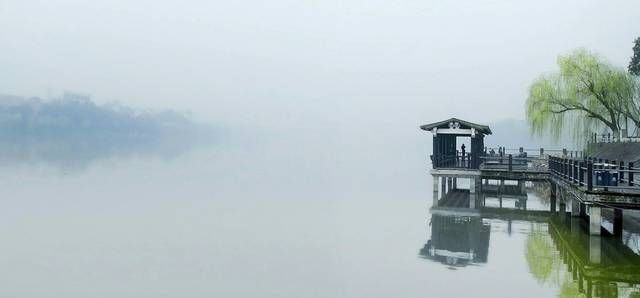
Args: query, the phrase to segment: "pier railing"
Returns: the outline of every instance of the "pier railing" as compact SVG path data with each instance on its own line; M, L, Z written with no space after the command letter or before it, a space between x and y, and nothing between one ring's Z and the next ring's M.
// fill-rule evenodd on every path
M481 169L490 170L523 171L547 171L547 158L544 156L528 156L508 154L503 156L497 155L488 155L480 157L482 162L480 167Z
M633 136L617 136L613 134L609 133L605 134L599 134L595 133L590 135L590 137L588 142L593 144L606 143L618 143L623 142L621 143L636 142L640 142L640 136L635 135Z
M637 180L640 174L640 167L636 167L635 162L625 161L619 161L604 159L598 159L590 157L576 158L551 156L549 159L549 169L551 174L569 183L579 186L584 187L589 191L599 190L604 191L627 192L640 192L640 186Z
M514 149L500 147L498 148L486 148L482 154L475 156L466 152L463 154L459 151L455 154L448 155L444 154L432 155L430 156L432 163L434 169L440 168L453 169L484 169L514 171L530 171L539 172L548 170L548 156L579 156L578 152L567 151L566 149L551 149L553 150L539 148L533 149L526 149L522 148Z
M552 149L552 150L541 148L531 149L519 148L515 149L511 148L500 147L496 148L487 148L484 155L480 157L481 163L480 169L491 170L500 170L524 172L548 172L548 158L551 156L563 156L569 154L577 156L579 154L562 149Z

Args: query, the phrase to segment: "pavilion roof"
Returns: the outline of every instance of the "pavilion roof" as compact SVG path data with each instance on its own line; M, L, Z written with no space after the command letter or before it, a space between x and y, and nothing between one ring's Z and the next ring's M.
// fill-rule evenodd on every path
M474 128L478 132L483 134L488 135L492 134L491 130L488 125L483 125L470 122L456 118L452 118L445 120L420 126L420 128L426 131L430 131L434 128L442 129L446 129L450 128L450 123L459 123L461 129L469 129Z

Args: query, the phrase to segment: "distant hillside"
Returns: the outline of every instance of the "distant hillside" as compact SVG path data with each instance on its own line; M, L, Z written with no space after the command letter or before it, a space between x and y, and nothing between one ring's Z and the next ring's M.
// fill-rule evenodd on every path
M121 105L114 104L106 105L97 105L89 97L67 93L62 97L49 101L44 101L38 98L26 98L14 96L0 95L0 137L36 137L41 138L79 136L105 138L141 138L157 136L168 133L180 133L193 129L193 124L188 117L183 114L168 110L159 112L139 112Z
M37 98L28 98L16 96L0 95L0 164L25 163L41 162L66 167L83 167L94 160L116 156L175 156L197 143L210 140L215 135L210 127L194 123L187 115L169 110L157 112L142 112L117 104L98 105L86 96L67 93L62 97L47 101Z

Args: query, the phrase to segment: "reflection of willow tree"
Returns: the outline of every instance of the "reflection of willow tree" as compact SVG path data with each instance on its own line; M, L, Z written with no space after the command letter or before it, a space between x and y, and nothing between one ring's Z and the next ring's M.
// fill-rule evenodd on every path
M546 231L547 225L533 224L531 233L527 236L525 256L531 273L540 284L547 284L556 287L560 289L559 297L580 297L584 295L579 292L577 283L573 281L571 274L564 268L558 252L550 236Z
M562 284L560 288L560 292L559 297L567 297L565 298L574 297L586 297L585 293L580 293L577 283L565 279Z
M536 231L529 234L526 243L526 259L531 273L538 282L542 284L546 283L550 278L554 270L558 266L557 262L559 261L557 255L556 250L549 235L545 234L541 231Z

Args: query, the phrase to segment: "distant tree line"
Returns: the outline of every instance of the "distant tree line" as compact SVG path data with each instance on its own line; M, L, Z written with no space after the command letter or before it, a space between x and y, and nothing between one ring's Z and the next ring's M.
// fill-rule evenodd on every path
M106 158L138 156L168 158L177 156L196 146L208 144L217 140L219 132L209 126L195 123L185 114L169 110L156 112L146 111L137 111L119 104L96 104L89 96L68 92L61 96L50 100L14 96L0 95L0 166L9 166L29 163L50 165L68 172L81 171L94 161Z
M608 131L615 138L623 138L623 132L637 134L640 127L640 37L634 41L633 55L627 69L613 65L600 56L585 49L578 49L569 54L559 56L557 62L559 70L555 72L542 75L532 83L526 103L526 116L533 133L541 135L548 132L557 137L569 128L576 140L585 140L594 132Z
M173 111L149 112L140 112L118 104L109 104L99 105L92 101L90 97L73 93L66 93L60 97L47 101L36 98L27 98L12 96L0 96L0 136L7 137L36 137L40 138L73 136L90 138L94 137L103 138L107 137L132 138L154 137L164 133L178 132L188 129L192 126L192 122L186 115Z

